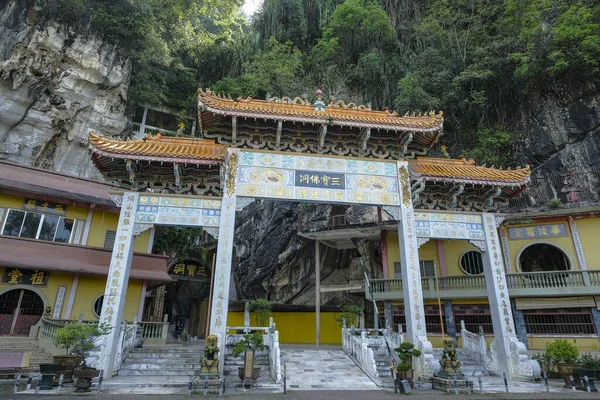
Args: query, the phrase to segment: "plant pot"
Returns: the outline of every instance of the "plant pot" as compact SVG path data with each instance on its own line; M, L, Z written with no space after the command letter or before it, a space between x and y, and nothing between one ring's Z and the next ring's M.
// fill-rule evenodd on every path
M238 375L242 381L250 380L255 383L260 376L260 367L254 367L255 361L255 350L246 350L244 354L244 367L238 367Z
M557 370L562 377L565 383L564 388L571 388L571 385L569 377L572 376L574 380L575 386L579 386L579 376L576 371L582 368L582 364L568 363L557 363L556 366Z
M260 377L260 373L261 367L253 367L252 378L248 378L253 382L257 382L255 381ZM244 381L245 367L238 367L238 375L242 381Z
M74 370L73 375L77 380L75 387L76 387L76 391L88 392L90 388L92 383L92 379L98 377L101 371L93 369L88 369L84 370Z
M57 374L63 374L63 383L73 383L73 372L76 367L80 364L81 360L81 356L65 355L61 355L59 356L53 356L53 362L60 365L60 369Z
M413 376L413 370L412 368L408 370L406 370L398 371L397 378L399 381L406 380L408 381L412 389L413 387L414 389Z
M55 375L60 369L60 365L53 363L40 363L40 372L42 375L42 377L38 384L40 390L51 390L53 387L52 383Z

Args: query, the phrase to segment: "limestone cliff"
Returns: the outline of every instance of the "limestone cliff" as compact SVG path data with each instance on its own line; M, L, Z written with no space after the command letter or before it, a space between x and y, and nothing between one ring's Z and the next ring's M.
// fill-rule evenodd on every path
M83 37L72 33L68 28L50 23L38 26L39 10L28 6L26 1L1 1L0 6L0 157L27 164L86 177L99 177L98 173L93 166L86 152L88 129L96 130L106 135L117 136L125 132L128 126L125 110L127 93L131 72L130 61L120 56L117 48L93 36Z

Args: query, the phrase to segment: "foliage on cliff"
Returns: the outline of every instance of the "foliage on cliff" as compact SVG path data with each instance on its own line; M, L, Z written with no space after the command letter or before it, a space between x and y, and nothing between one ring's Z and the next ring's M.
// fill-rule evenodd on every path
M600 2L588 0L378 0L265 0L262 9L249 21L239 14L240 0L48 0L43 7L46 17L74 27L81 32L100 34L133 57L135 67L129 95L132 102L159 104L183 111L193 109L196 87L209 87L234 96L311 96L318 87L328 96L371 105L376 108L393 106L401 113L444 109L446 117L444 140L453 155L477 156L479 161L498 166L514 164L515 136L524 123L521 119L535 98L566 98L597 91L600 80Z

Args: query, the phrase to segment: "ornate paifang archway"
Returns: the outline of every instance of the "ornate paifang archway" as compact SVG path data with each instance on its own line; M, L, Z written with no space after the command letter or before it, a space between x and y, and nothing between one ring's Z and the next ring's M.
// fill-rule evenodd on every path
M495 356L490 362L490 368L514 376L534 376L536 363L528 360L523 345L516 339L495 216L484 211L496 209L495 204L522 189L529 178L529 170L501 171L475 166L472 161L424 159L396 160L401 156L411 156L409 144L427 150L436 142L441 130L442 115L431 114L421 117L398 117L394 114L363 109L340 109L335 105L282 104L275 106L251 99L236 101L201 93L201 122L205 128L219 121L230 130L230 137L215 135L217 141L235 146L240 142L246 149L235 148L205 140L154 137L135 142L116 142L91 134L90 138L94 162L108 176L119 177L135 191L113 195L114 200L122 206L105 294L105 300L100 321L114 326L100 356L101 368L112 371L133 251L133 236L155 225L200 226L218 237L210 326L210 332L220 336L220 347L224 349L236 211L258 198L297 201L383 206L397 220L408 337L424 352L416 371L419 376L431 376L438 365L427 337L418 254L419 244L431 238L468 240L484 252L483 260L495 335ZM262 140L280 149L286 129L281 120L314 124L319 128L316 137L298 141L292 135L285 146L292 151L308 150L314 154L249 149ZM262 117L260 113L276 122L276 137L254 135L237 131L242 125L238 119ZM376 158L335 157L336 150L355 145L360 147L347 153L355 156L365 152ZM387 130L401 136L402 150L394 157ZM147 191L159 186L166 190L189 194L158 194ZM196 196L201 191L221 192L222 198ZM449 210L445 212L414 210L413 200L424 208ZM355 134L356 140L335 145L336 138L347 137ZM385 152L369 140L378 137L387 145ZM436 197L427 189L432 187L446 195ZM485 190L473 189L474 185L488 186ZM113 162L114 157L125 161L124 165ZM217 178L222 185L213 185Z

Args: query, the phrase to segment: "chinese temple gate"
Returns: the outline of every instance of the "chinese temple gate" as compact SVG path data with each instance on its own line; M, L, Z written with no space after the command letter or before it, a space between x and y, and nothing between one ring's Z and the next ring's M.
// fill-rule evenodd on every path
M509 298L500 240L496 229L502 218L491 213L525 188L530 176L530 169L500 170L476 166L473 160L424 157L443 133L443 114L407 115L400 117L394 112L373 110L340 101L326 104L319 95L313 105L305 99L274 98L267 100L233 99L200 89L198 99L201 139L167 137L160 134L135 141L115 141L90 132L89 138L93 161L105 177L127 188L124 193L114 193L113 200L122 207L106 288L105 299L100 321L114 326L101 356L101 369L111 370L114 360L135 235L155 225L199 226L218 238L209 333L219 334L222 349L225 342L235 219L236 211L258 198L294 201L380 206L397 221L408 339L424 352L418 364L417 376L431 376L438 367L426 331L418 251L419 246L432 238L467 240L482 250L487 288L495 335L492 351L496 370L506 372L513 377L532 377L540 367L527 358L524 345L517 340Z

